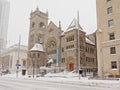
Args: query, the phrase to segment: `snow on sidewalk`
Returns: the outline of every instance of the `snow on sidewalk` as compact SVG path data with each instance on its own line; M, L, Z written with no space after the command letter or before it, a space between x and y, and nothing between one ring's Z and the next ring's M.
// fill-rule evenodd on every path
M33 79L36 80L40 80L54 82L59 83L70 84L74 85L72 84L77 85L91 86L98 87L102 87L111 88L115 88L119 89L120 87L120 80L90 80L86 77L81 77L79 81L79 79L78 74L74 73L71 73L64 72L60 73L49 73L44 76L46 77L38 77ZM23 79L29 79L33 80L32 75L31 78L28 78L28 75L22 76L20 72L18 75L18 78ZM2 76L4 78L8 77L9 78L16 78L16 74L10 74Z

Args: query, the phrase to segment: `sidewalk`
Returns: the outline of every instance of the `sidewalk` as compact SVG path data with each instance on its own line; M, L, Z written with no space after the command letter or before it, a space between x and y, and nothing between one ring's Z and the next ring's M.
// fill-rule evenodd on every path
M48 74L44 76L46 77L38 77L33 79L31 75L31 78L28 78L27 74L26 76L18 75L18 79L24 79L37 80L41 80L49 82L61 83L75 85L91 86L96 87L101 87L108 88L119 89L120 87L120 80L102 80L88 79L88 77L80 77L80 81L78 75L79 74L75 74L71 73L67 74L60 73L58 74ZM16 75L14 74L12 75L1 76L4 78L16 78Z

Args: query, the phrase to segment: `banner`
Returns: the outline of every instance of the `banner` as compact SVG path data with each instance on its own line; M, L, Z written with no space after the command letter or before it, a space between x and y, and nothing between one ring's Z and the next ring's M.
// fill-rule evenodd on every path
M58 66L59 60L59 48L56 48L56 66Z

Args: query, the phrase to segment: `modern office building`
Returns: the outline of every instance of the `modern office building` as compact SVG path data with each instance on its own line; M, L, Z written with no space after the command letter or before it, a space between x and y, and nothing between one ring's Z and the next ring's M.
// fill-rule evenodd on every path
M7 37L8 23L9 19L8 21L9 18L9 15L10 3L8 0L0 0L0 53L5 47L6 49Z
M97 12L97 26L98 28L96 34L97 32L97 55L98 59L97 57L98 63L98 76L103 77L120 77L120 0L96 0Z

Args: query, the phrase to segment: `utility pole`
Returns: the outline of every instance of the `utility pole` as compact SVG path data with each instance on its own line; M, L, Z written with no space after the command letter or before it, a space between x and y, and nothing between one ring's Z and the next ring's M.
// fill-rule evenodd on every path
M18 58L16 66L17 66L16 77L18 77L18 73L20 64L19 65L20 55L20 45L21 39L21 35L19 35L19 39L18 48Z
M79 79L80 81L80 37L79 33L80 35L79 28L79 12L78 10L77 15L78 27L78 69Z

